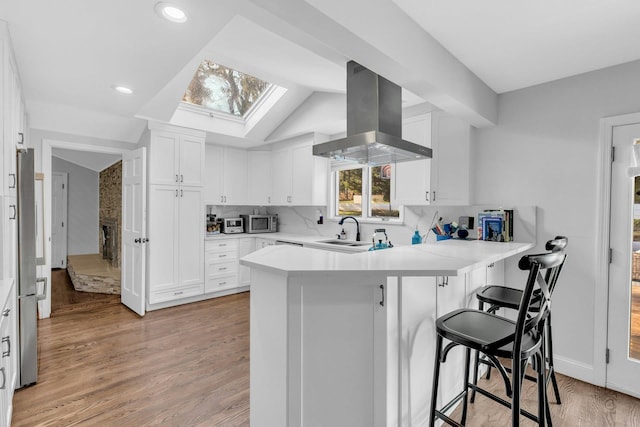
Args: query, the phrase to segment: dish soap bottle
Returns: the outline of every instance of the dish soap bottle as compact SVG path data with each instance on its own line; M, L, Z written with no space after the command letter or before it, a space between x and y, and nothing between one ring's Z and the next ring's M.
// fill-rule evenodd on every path
M343 227L339 236L339 239L342 240L346 240L347 238L346 233Z
M413 236L412 237L412 244L421 244L422 242L422 238L416 226L416 229Z

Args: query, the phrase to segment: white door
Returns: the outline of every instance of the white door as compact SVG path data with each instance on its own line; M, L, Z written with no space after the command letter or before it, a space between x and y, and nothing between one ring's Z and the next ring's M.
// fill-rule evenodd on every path
M612 164L611 191L610 244L612 251L612 260L609 270L608 346L609 352L609 363L607 367L606 387L640 398L640 322L640 312L632 313L632 294L636 300L634 305L637 311L640 305L640 251L634 268L633 248L640 249L640 223L638 228L639 232L634 233L634 222L640 222L640 193L640 177L633 178L628 176L628 168L632 163L632 147L634 140L640 139L640 123L613 127L613 144L615 148L615 158Z
M140 316L145 315L145 299L146 235L146 149L142 147L123 155L122 177L122 246L121 272L121 302Z
M52 240L51 247L52 254L51 263L51 268L66 268L67 252L67 221L68 177L67 173L57 173L52 173L52 225L51 236Z

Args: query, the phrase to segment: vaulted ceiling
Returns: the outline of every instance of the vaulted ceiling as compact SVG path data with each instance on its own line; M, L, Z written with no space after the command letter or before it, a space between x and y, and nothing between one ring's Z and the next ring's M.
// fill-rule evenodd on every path
M344 131L345 64L351 58L406 88L404 97L408 108L438 108L457 114L476 126L491 126L497 122L498 94L613 65L640 59L640 3L636 0L543 0L525 3L508 0L460 0L453 2L429 0L239 0L224 2L205 0L170 0L185 10L189 19L184 25L165 21L154 12L155 0L114 0L107 2L68 0L62 3L43 0L2 0L0 18L8 22L31 128L136 143L148 119L207 130L208 140L249 147L309 130L332 134ZM177 111L180 100L201 59L207 58L287 88L286 94L259 120L237 130L222 121L203 116L194 118ZM131 96L114 92L112 85L125 85L135 90Z

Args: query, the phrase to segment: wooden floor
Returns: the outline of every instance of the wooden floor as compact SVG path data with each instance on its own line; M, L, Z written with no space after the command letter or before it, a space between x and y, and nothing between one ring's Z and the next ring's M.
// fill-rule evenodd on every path
M67 313L71 311L91 311L99 307L107 305L120 305L120 295L115 295L75 291L66 269L54 269L51 273L51 316L56 316Z
M156 425L179 426L249 426L249 293L244 293L216 299L147 313L142 319L120 304L97 304L93 301L62 306L78 308L58 311L50 318L38 321L39 378L36 385L17 391L14 397L13 426L137 426Z
M249 293L245 293L148 313L142 319L117 302L76 301L83 296L66 296L51 318L39 321L39 382L35 385L16 392L14 400L13 426L137 426L156 425L179 426L249 426ZM554 426L640 426L640 400L559 375L563 405L551 404ZM470 405L468 426L509 426L510 411L479 395L475 404ZM533 411L536 404L535 384L526 383L524 405ZM498 391L502 386L495 374L487 388ZM522 426L534 425L523 418Z

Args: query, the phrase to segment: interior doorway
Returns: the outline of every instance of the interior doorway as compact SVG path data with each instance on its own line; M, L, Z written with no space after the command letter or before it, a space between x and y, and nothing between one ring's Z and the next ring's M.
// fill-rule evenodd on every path
M57 150L64 150L86 154L90 153L103 154L115 156L121 159L129 150L121 148L100 146L89 144L50 140L44 139L42 143L42 172L46 178L52 179L52 162L53 152ZM38 275L47 277L48 288L46 291L46 298L39 303L39 312L40 318L46 318L51 315L52 297L52 272L51 268L57 266L53 263L52 256L46 256L46 263ZM52 254L52 222L53 196L51 186L46 186L44 194L45 246L45 254ZM94 221L95 227L91 226L91 231L87 232L93 240L94 252L101 257L100 250L103 249L101 245L103 238L99 225L97 209L96 210ZM121 278L120 267L118 271L119 280ZM114 255L113 250L110 250L110 257ZM119 213L121 216L121 208L118 208ZM121 198L121 189L118 194ZM121 297L116 295L118 299Z

